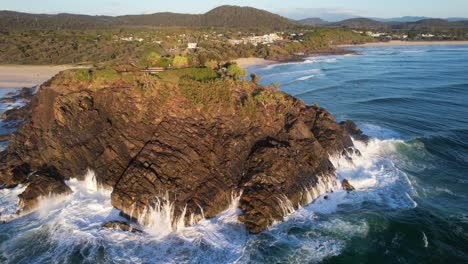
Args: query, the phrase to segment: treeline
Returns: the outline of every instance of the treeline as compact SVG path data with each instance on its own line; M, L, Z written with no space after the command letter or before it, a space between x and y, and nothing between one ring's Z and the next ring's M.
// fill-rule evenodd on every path
M7 64L91 64L110 61L119 63L133 61L145 66L145 60L154 61L150 56L157 56L159 64L153 65L148 62L146 66L155 66L166 67L170 65L173 59L179 56L186 58L188 66L204 66L208 63L218 63L245 57L257 57L281 61L291 59L299 53L307 54L319 50L331 49L334 45L369 42L374 39L349 31L333 29L316 29L308 31L301 37L300 41L286 38L291 34L285 31L284 36L285 40L266 45L260 44L256 46L250 44L232 45L228 43L228 32L222 37L204 38L200 37L208 34L217 35L210 31L191 31L186 29L172 30L136 29L130 30L115 30L58 31L32 31L11 33L7 32L0 33L0 63ZM122 36L129 36L131 32L136 35L144 37L144 41L121 41ZM197 49L187 50L187 45L192 39L199 44ZM153 39L162 39L165 41L157 41Z

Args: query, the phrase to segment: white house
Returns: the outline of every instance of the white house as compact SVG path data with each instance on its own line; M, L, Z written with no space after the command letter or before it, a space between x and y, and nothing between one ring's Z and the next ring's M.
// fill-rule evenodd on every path
M187 48L190 49L196 49L197 47L197 43L188 43L188 44Z

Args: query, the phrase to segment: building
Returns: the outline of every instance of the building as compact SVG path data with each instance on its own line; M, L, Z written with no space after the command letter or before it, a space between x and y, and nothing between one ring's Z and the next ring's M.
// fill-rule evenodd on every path
M135 41L142 42L145 40L142 38L138 38L130 36L131 37L121 37L120 40L123 41Z
M259 44L269 44L279 40L282 40L282 37L278 36L278 34L274 33L270 34L268 34L261 36L254 36L240 39L232 39L228 40L229 43L233 45L246 44L250 43L256 46Z
M188 43L187 48L190 49L196 49L197 47L197 43Z

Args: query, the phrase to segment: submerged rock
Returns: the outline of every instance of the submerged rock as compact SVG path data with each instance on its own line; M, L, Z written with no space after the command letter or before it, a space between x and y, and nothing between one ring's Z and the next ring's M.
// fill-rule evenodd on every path
M0 118L1 119L5 122L15 123L14 125L10 125L10 127L17 127L24 121L28 120L31 115L31 108L29 104L22 107L17 108L13 109L10 109L4 112Z
M8 141L10 138L10 134L5 134L7 135L0 135L0 142Z
M59 174L55 168L51 167L34 173L33 175L29 177L25 191L19 195L20 212L27 212L33 210L38 204L40 198L44 198L53 196L70 194L72 192L70 188L65 184L63 177Z
M0 98L0 103L9 104L7 103L12 103L16 102L16 99L14 98Z
M343 189L349 192L352 191L356 190L355 189L355 187L351 185L347 179L344 179L341 183Z
M348 134L324 108L309 106L291 96L250 82L214 79L208 82L188 78L179 71L169 71L156 78L137 72L106 73L106 79L95 77L100 69L85 72L70 71L61 73L42 86L30 105L31 112L24 125L14 135L5 155L0 158L2 163L10 166L0 166L0 183L10 187L25 180L24 173L13 177L12 170L19 166L30 166L33 171L51 165L66 179L83 175L90 168L94 170L99 183L113 188L112 204L126 215L148 223L151 211L157 211L164 207L171 213L174 224L192 224L204 217L213 217L229 207L234 193L242 193L239 204L242 214L239 219L254 234L267 228L275 221L279 221L299 206L306 204L334 187L336 180L335 169L329 159L330 155L345 153L354 144ZM42 175L29 184L31 193L45 194L50 191L46 186L52 185L55 193L68 193L62 185L63 179Z
M137 233L142 233L144 232L131 226L129 223L120 221L110 221L106 223L101 227L109 229L120 230L128 232Z

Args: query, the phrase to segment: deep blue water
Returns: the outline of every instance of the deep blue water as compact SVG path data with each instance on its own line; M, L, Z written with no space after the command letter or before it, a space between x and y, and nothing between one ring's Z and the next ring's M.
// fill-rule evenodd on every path
M375 138L367 145L355 142L363 156L353 158L354 164L334 158L339 179L347 178L358 189L350 194L338 189L326 200L322 198L288 216L285 221L258 235L249 235L243 226L237 222L236 199L232 207L214 219L204 220L197 225L173 232L156 215L153 226L143 227L145 234L136 234L102 229L100 225L109 220L123 220L110 203L110 191L97 189L90 172L85 182L72 180L67 183L75 193L63 199L46 199L38 211L21 217L15 217L17 196L25 187L0 191L0 218L10 222L0 225L0 263L468 263L468 46L384 47L355 49L362 55L312 58L305 62L254 67L249 70L263 77L262 84L279 83L282 90L298 97L309 104L316 103L326 108L339 120L352 119L367 133ZM9 105L0 105L1 112Z
M262 84L279 83L284 91L298 97L309 104L317 103L330 111L339 120L351 119L361 125L366 132L382 139L401 139L406 143L396 146L396 158L392 159L397 168L407 174L414 189L413 199L418 205L414 208L388 211L382 208L375 210L359 210L351 214L360 216L370 223L368 236L350 241L339 255L326 260L327 263L347 263L357 261L367 262L410 263L468 263L468 45L452 46L378 47L355 48L362 55L312 58L304 63L255 67L249 70L263 77ZM427 248L420 242L423 231L428 241Z

